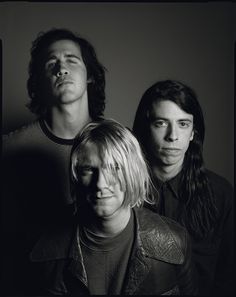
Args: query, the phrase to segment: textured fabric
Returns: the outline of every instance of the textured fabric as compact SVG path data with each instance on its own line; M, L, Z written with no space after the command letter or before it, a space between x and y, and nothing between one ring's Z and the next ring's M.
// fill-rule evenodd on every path
M192 237L193 258L195 263L199 278L200 295L206 295L210 294L215 295L234 295L233 272L234 247L233 216L233 190L231 185L223 178L208 170L207 175L212 187L214 193L219 214L218 221L214 229L206 239L199 240ZM151 207L152 210L162 215L164 215L178 221L177 208L180 202L177 194L180 192L179 185L181 172L176 177L164 183L157 179L155 184L160 193L157 203ZM146 207L151 208L147 204Z
M197 291L191 260L191 247L186 230L170 219L162 217L146 209L142 209L134 210L135 217L134 226L134 242L131 253L127 272L124 278L121 295L148 295L152 294L157 295L165 294L170 295L182 294L187 295L195 295ZM68 294L73 296L89 294L88 285L88 279L80 245L77 239L76 232L80 232L75 221L74 227L69 224L62 229L48 231L35 246L30 255L33 267L30 274L33 279L30 283L33 285L31 294L46 294L49 292L55 295L64 295ZM39 290L40 286L44 290Z

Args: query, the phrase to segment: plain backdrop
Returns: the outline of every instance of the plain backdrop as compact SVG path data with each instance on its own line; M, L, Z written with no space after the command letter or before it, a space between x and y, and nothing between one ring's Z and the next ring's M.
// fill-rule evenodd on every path
M155 82L162 79L177 79L191 86L196 92L204 112L206 125L206 138L204 146L204 159L207 167L226 178L233 184L234 173L234 50L236 35L236 4L231 2L216 2L166 3L162 2L152 3L139 2L135 3L71 3L60 2L45 3L9 2L0 2L0 36L2 40L3 60L2 75L2 132L7 133L31 121L35 118L25 106L28 101L28 97L26 88L27 74L31 43L40 31L46 31L52 28L67 28L78 33L90 41L95 48L99 59L105 66L108 71L106 75L106 96L107 100L105 116L119 121L128 127L132 128L135 112L140 99L145 90Z

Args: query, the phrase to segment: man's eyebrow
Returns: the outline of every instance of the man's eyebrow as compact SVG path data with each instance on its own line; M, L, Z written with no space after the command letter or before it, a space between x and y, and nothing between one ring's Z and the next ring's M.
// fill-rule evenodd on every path
M186 118L181 118L183 119L178 119L178 121L185 121L192 122L192 119Z
M151 121L162 120L166 121L170 121L170 119L165 117L159 116L151 116L150 119ZM186 118L181 118L176 120L179 122L180 121L185 121L192 122L192 119Z
M169 119L164 117L160 116L151 115L150 118L152 121L161 120L169 121Z
M55 54L51 53L49 53L46 58L46 62L47 61L51 59L57 59L57 56ZM69 54L65 54L65 57L81 59L81 57L75 54L67 53Z
M79 59L81 59L81 57L75 54L69 53L70 54L65 54L66 57L71 57Z
M56 56L53 54L48 54L46 57L46 61L50 60L51 59L56 59Z

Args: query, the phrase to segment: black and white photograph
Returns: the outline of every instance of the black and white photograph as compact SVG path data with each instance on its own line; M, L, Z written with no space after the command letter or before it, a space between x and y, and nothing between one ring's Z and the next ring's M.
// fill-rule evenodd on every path
M0 5L0 24L2 145L1 174L1 235L0 296L27 296L130 295L166 295L235 296L234 274L234 119L236 28L236 5L234 1L46 1L2 1Z

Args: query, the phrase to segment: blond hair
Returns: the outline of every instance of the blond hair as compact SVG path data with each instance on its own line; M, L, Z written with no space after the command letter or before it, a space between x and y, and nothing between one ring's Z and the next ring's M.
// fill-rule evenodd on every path
M119 181L121 188L125 193L124 206L130 205L132 207L141 205L145 201L148 203L152 203L152 188L153 186L149 174L149 169L146 162L138 142L130 130L126 128L116 121L111 119L108 119L97 122L92 122L87 125L75 139L71 154L71 170L72 182L76 185L79 181L79 167L82 161L86 143L92 143L96 145L99 151L100 157L103 162L103 166L110 169L110 182L115 179Z

